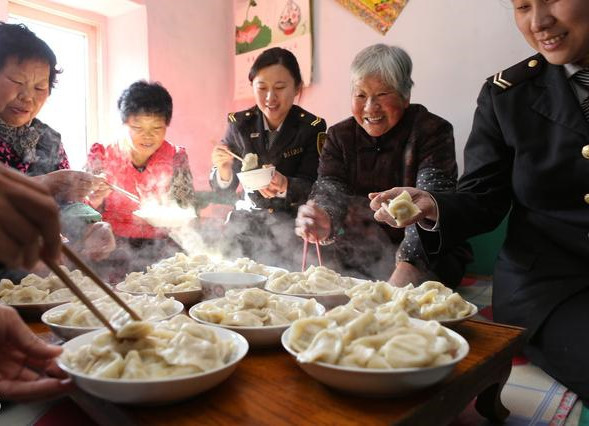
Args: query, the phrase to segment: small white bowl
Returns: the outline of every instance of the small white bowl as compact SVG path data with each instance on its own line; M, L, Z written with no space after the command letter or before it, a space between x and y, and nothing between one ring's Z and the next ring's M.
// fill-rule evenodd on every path
M161 211L147 209L145 210L140 209L133 211L133 215L134 215L144 220L152 226L159 228L177 228L185 226L197 217L193 210L185 209L172 209L162 206Z
M252 327L238 326L232 326L208 322L201 319L196 315L196 311L203 302L202 302L192 307L189 311L189 316L202 324L224 328L234 331L242 335L252 347L273 346L279 344L282 335L285 330L290 327L290 324L271 326ZM321 316L327 311L321 304L317 303L314 315ZM279 295L282 297L295 301L305 302L306 299L292 296Z
M364 368L342 366L320 362L302 363L297 360L297 364L308 374L321 383L344 392L363 396L372 397L404 396L440 382L450 374L454 368L469 353L469 346L466 340L453 330L446 328L446 332L459 342L460 346L456 355L452 361L446 364L438 366L421 368L408 368L386 369ZM298 354L288 344L290 328L283 333L281 340L283 347L296 359ZM414 323L422 320L411 319Z
M203 300L220 297L224 297L226 290L234 289L257 288L263 289L267 278L266 276L257 274L242 272L202 272L197 276L201 284L203 293Z
M243 172L236 173L238 178L245 189L250 191L262 189L266 188L269 184L273 176L275 171L275 167L274 166L270 167L266 167Z
M201 300L203 292L201 289L196 289L194 290L187 290L175 292L165 292L163 293L165 297L172 298L182 303L185 307L191 306ZM123 281L115 286L115 290L122 292L134 295L143 295L156 296L156 293L152 292L140 292L125 290Z
M41 321L50 327L53 333L64 340L69 340L81 335L104 327L102 325L93 327L91 326L86 327L82 326L63 325L50 322L47 318L53 313L62 311L68 309L71 305L71 303L67 303L53 308L45 312L41 317ZM185 306L180 302L174 299L174 311L170 315L152 320L153 321L160 321L169 319L182 312Z
M184 376L150 380L108 379L92 377L72 370L58 358L57 362L60 368L70 375L77 386L87 393L114 403L144 405L165 404L190 398L219 384L230 376L236 368L238 363L246 354L249 348L247 341L240 335L232 331L217 327L212 327L220 339L231 339L236 346L229 363L217 369L201 373ZM75 350L86 344L90 344L96 335L104 333L106 329L100 329L77 337L63 344L65 350Z

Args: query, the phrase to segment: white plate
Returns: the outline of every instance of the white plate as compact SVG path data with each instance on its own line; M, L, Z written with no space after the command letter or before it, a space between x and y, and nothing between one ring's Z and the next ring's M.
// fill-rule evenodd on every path
M321 383L344 392L364 396L375 397L404 396L440 382L450 374L454 368L469 353L469 346L466 340L453 330L446 328L448 334L459 341L460 345L458 352L455 357L450 363L439 366L419 368L378 369L370 368L348 367L319 362L302 363L297 360L297 364L308 374ZM296 359L298 353L288 346L290 328L283 333L281 340L283 347ZM411 319L410 321L417 322L422 320Z
M216 332L220 339L231 339L235 345L235 350L229 363L217 369L201 373L184 376L150 380L108 379L92 377L72 370L58 358L57 364L71 376L76 385L86 392L95 396L115 403L130 404L164 404L187 399L205 391L219 384L230 376L236 368L238 363L246 354L249 347L247 341L240 335L232 331L217 327L211 327ZM107 329L100 329L77 337L63 344L65 350L75 350L85 344L89 344L96 335L103 333Z
M471 308L471 313L465 317L453 319L444 319L436 320L439 322L443 325L454 325L471 318L475 316L478 312L478 307L475 305L469 302L467 302L468 304Z
M70 302L68 299L63 301L44 303L16 304L5 304L17 310L22 317L29 320L39 320L43 313L57 306L65 304ZM0 302L0 304L4 304L4 302Z
M191 306L201 300L203 294L201 289L196 289L194 290L190 290L174 292L164 292L164 296L169 298L173 298L186 306L186 307ZM124 282L121 282L115 286L115 290L135 295L146 295L154 296L157 294L153 292L139 292L126 290L123 286Z
M53 308L45 312L41 317L41 321L50 327L54 334L65 340L69 340L80 335L96 330L104 327L101 325L99 326L89 327L66 325L58 324L50 322L47 319L51 314L68 309L71 305L71 303L66 303ZM174 299L174 312L171 314L165 317L152 320L153 321L159 321L168 319L182 312L185 306L180 302Z
M271 346L279 344L282 334L291 324L281 325L256 327L232 326L208 322L200 319L195 312L204 301L192 307L189 311L189 316L203 324L225 328L236 332L242 335L252 347ZM318 303L314 315L322 315L326 312L325 307ZM304 303L307 299L291 296L281 295L279 296L291 300L300 301Z

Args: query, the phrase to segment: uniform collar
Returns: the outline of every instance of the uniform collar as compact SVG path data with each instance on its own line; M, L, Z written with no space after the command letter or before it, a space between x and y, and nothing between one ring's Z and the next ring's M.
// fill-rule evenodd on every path
M261 115L262 115L264 130L267 131L271 131L270 129L266 118L261 110L260 111ZM284 123L285 120L286 122L286 116L285 118L275 130L277 132L279 132L281 129ZM288 113L287 116L288 118Z

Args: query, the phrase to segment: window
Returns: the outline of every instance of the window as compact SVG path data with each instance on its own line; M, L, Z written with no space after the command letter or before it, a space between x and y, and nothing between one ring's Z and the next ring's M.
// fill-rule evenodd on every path
M64 71L57 76L57 83L46 103L37 117L61 134L63 144L73 169L81 169L85 163L87 151L91 143L98 140L98 120L97 77L98 73L97 62L97 29L95 25L73 19L64 15L23 5L10 1L8 23L23 23L40 38L44 40L56 54L58 67Z

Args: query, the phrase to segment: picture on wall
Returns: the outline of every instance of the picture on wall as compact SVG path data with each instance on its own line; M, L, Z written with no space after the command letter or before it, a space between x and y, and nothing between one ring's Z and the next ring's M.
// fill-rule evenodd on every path
M234 99L244 99L252 97L248 73L256 57L263 51L272 47L280 47L290 50L297 58L300 67L304 85L308 86L311 80L312 54L311 0L234 0L235 32L235 82Z
M335 0L369 25L384 35L390 28L396 20L409 0Z

